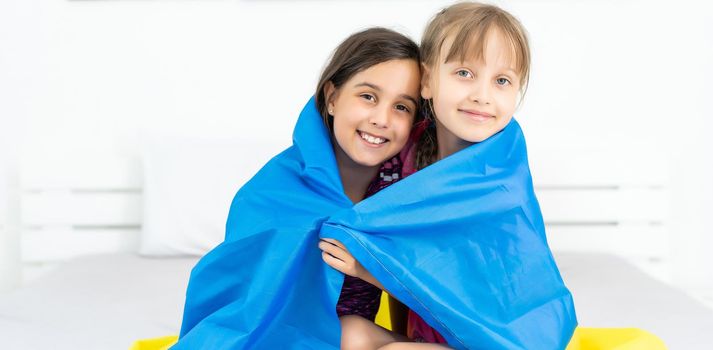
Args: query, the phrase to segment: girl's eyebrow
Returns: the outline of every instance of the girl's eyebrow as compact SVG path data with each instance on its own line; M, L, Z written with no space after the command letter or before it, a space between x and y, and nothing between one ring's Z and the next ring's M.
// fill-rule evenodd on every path
M353 86L356 87L360 87L365 86L373 89L379 92L383 91L380 87L374 84L367 82L362 82ZM405 94L402 94L398 96L400 97L409 100L414 103L414 105L418 106L418 104L417 100L413 97Z

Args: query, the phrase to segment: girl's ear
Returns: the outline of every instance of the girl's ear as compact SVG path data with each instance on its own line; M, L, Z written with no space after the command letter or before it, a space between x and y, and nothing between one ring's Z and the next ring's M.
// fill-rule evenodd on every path
M429 68L424 64L422 64L421 87L421 97L424 99L431 99L433 96L431 88L431 72Z
M336 89L334 85L331 81L329 81L325 84L323 92L325 97L325 100L328 111L333 111L334 107L334 102L336 93Z

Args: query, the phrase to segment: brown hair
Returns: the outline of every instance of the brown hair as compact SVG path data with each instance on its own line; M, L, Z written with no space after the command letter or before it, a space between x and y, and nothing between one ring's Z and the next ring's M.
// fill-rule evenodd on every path
M447 7L433 17L425 30L421 44L421 54L422 64L432 72L438 67L441 51L446 40L452 37L452 43L446 55L445 63L455 59L465 61L467 56L482 59L487 37L491 30L497 30L502 34L510 47L516 70L520 75L520 84L521 100L525 93L529 82L530 64L530 51L526 31L520 22L511 14L496 6L472 2L463 2ZM437 141L435 128L430 127L422 134L417 146L416 165L417 169L422 169L435 161L437 154ZM426 119L434 120L434 116L431 99L423 103L422 113Z
M316 88L315 96L317 107L327 127L332 130L333 118L328 112L327 101L330 96L324 96L324 90L327 83L331 81L337 90L352 77L356 74L373 66L387 61L399 59L411 59L419 62L420 58L418 45L411 39L395 31L379 27L374 27L351 35L336 48L329 62L323 71Z

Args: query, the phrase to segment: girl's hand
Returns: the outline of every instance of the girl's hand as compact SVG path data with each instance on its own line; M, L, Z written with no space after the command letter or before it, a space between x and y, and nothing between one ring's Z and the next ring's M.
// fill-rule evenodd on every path
M325 239L321 239L318 245L322 252L322 258L331 267L347 275L359 278L383 290L385 290L382 284L377 280L353 257L342 243L334 239L326 238Z
M334 239L328 238L321 239L318 246L322 251L322 258L331 267L347 275L363 279L364 274L369 274L357 260L353 257L342 243Z

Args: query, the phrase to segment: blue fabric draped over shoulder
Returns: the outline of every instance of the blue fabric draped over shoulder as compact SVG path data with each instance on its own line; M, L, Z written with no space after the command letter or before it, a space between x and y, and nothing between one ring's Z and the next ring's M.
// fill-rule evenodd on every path
M500 133L436 163L355 205L344 195L329 135L312 98L301 112L293 136L293 145L269 161L235 196L228 217L225 241L203 257L191 272L179 341L172 349L218 348L223 349L339 349L341 328L335 310L345 276L324 263L317 245L319 238L338 238L390 293L420 315L449 341L449 346L458 349L564 349L577 326L572 297L563 282L547 244L541 212L533 190L523 133L515 119Z

